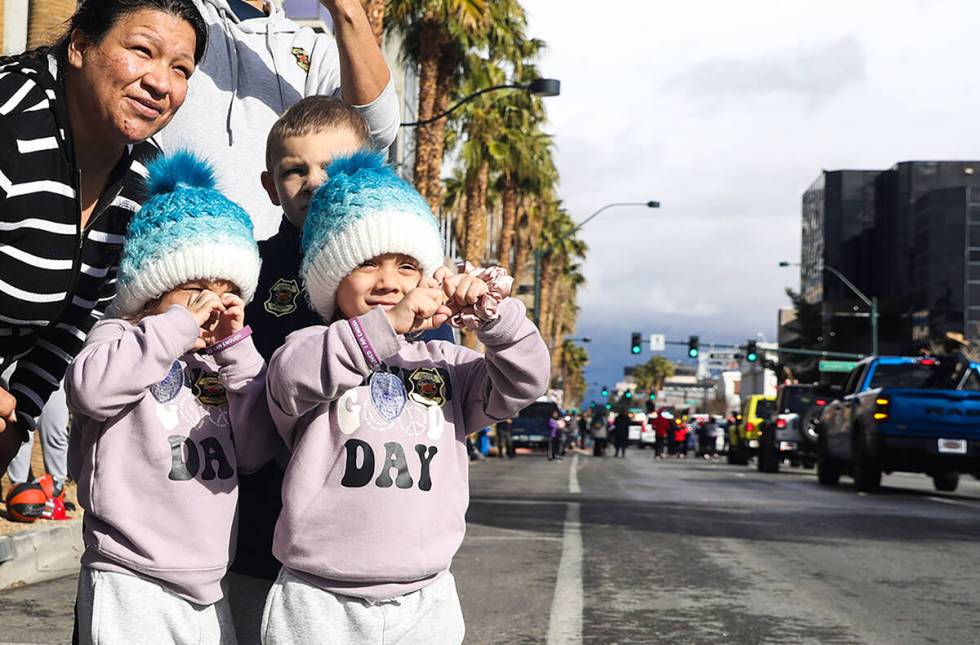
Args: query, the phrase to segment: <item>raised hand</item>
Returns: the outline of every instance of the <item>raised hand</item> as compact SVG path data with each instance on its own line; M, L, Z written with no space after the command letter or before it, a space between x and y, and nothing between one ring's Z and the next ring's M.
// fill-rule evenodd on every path
M489 288L486 282L479 278L465 273L446 276L442 282L442 289L447 299L447 305L455 315L467 306L474 305L479 301L480 297L489 293Z
M400 302L386 312L393 329L398 334L404 334L433 329L442 325L452 315L452 311L445 304L445 295L434 280L425 277L418 287L408 292Z
M204 289L193 293L185 306L198 323L201 330L192 350L203 349L214 342L214 331L218 324L220 315L225 309L220 297L212 291Z
M219 314L217 324L213 331L213 342L219 341L230 336L239 331L244 327L244 317L245 303L242 298L230 292L226 292L220 298L221 303L225 309Z

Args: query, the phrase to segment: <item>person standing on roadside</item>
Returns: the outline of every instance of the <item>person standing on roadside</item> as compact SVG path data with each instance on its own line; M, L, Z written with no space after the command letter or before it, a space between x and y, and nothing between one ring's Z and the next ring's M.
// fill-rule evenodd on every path
M225 194L245 208L254 222L256 239L263 240L275 234L281 222L282 211L270 202L258 180L265 168L266 137L281 114L304 97L316 95L336 96L355 108L367 122L372 146L381 151L394 141L400 122L398 102L390 72L374 36L360 0L319 0L332 18L334 35L318 33L287 18L282 8L269 0L192 0L208 24L211 38L202 67L191 83L191 93L181 113L156 139L165 152L187 147L207 149Z
M67 32L53 45L0 60L0 172L5 179L0 200L0 338L0 371L10 375L0 379L0 472L5 470L35 427L37 417L59 385L70 361L80 350L89 331L114 298L121 243L131 217L143 201L146 164L160 152L148 139L169 123L186 99L188 83L207 47L208 29L191 0L84 0L69 21ZM48 437L63 450L64 437Z
M497 439L498 457L503 458L505 456L509 458L513 457L512 434L512 429L513 423L512 419L508 419L495 424L495 430Z
M551 413L548 420L549 436L549 460L554 460L561 461L561 451L562 431L560 423L560 413L556 410Z
M593 456L604 457L606 452L608 437L608 425L604 408L601 408L594 411L591 421L591 430L593 441Z
M625 409L621 409L617 415L614 422L614 435L615 457L625 457L629 439L629 432L630 418L628 413Z

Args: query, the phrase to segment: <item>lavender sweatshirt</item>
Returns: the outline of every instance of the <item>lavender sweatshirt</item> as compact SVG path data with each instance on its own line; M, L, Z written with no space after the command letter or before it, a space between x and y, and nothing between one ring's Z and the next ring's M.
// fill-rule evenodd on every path
M469 498L466 434L511 417L546 391L551 364L547 347L519 301L507 298L499 307L500 319L478 333L487 355L443 341L409 342L394 333L381 307L355 319L293 332L270 360L268 386L270 412L291 453L283 488L283 509L277 524L273 553L290 571L327 591L375 601L409 593L429 585L446 572L462 541ZM379 372L371 373L372 354L384 363ZM404 407L398 405L397 389L404 387ZM354 332L355 325L363 331L361 343Z
M119 319L98 322L66 374L66 392L75 419L69 447L69 471L78 484L78 499L86 510L83 534L85 548L82 563L94 569L135 574L154 580L186 599L205 606L221 599L220 582L232 557L237 509L238 472L256 470L282 448L265 404L265 363L249 338L211 357L189 352L199 333L198 323L186 308L175 305L163 314L146 317L136 326Z

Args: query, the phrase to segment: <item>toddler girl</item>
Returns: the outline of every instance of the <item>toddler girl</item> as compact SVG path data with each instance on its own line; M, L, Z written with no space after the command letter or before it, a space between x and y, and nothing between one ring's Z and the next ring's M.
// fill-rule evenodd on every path
M262 634L266 643L356 642L361 643L460 643L465 629L450 564L463 539L468 495L467 433L510 418L543 393L547 387L550 363L547 348L520 301L507 297L509 281L499 268L434 277L444 258L437 223L423 199L373 153L362 152L335 161L327 168L328 181L314 194L303 230L304 259L301 271L312 306L330 324L293 332L270 361L268 388L270 412L291 453L283 489L283 509L276 528L274 554L284 565L266 603ZM443 341L414 342L405 336L436 327L448 319L475 329L487 355Z
M67 398L75 417L69 453L70 472L78 484L78 498L85 508L84 553L76 603L76 635L80 643L235 643L235 639L220 583L230 559L236 515L238 472L257 469L275 453L278 440L268 415L264 391L265 365L243 325L245 303L252 298L260 268L248 214L215 190L211 168L187 153L178 153L149 165L148 200L130 222L121 257L117 294L109 312L117 318L103 320L94 327L66 375Z

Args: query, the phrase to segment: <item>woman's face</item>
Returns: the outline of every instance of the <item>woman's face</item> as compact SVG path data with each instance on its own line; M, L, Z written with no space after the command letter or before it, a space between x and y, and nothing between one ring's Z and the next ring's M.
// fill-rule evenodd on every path
M78 29L72 33L68 51L69 70L74 76L72 86L76 100L86 121L84 128L95 140L108 138L112 142L129 144L147 140L169 122L186 97L188 79L195 68L194 55L196 43L195 32L188 22L172 14L152 9L143 9L121 17L100 43L94 43Z

